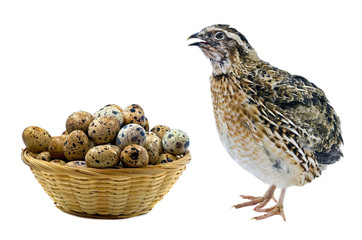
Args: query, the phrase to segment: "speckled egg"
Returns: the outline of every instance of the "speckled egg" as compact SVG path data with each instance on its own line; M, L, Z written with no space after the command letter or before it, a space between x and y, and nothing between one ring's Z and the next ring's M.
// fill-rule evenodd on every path
M65 161L59 159L56 159L52 160L48 163L63 165L67 164L66 163Z
M47 162L51 161L51 156L49 152L42 152L38 154L36 158L37 159L45 161L49 161Z
M34 153L38 153L40 152L47 151L49 143L51 139L51 137L49 133L44 129L36 126L32 126L25 128L22 134L22 138L25 145L28 150Z
M138 105L136 104L132 104L124 109L123 113L124 121L124 125L132 123L138 124L142 126L142 128L145 124L145 117L143 109Z
M95 144L104 144L112 142L116 137L120 129L120 124L118 120L116 118L108 116L103 116L93 120L89 127L88 131L88 135L90 139L90 140L94 141Z
M60 136L56 136L52 137L50 141L48 146L48 150L50 154L52 159L65 159L65 157L63 147L66 140L67 135L62 135Z
M128 167L144 167L148 165L149 161L149 157L146 149L140 145L136 145L132 144L125 147L121 153L121 157L120 158L123 165L123 166Z
M164 135L167 131L171 130L168 126L164 125L157 125L151 129L151 132L153 132L157 134L162 141Z
M158 159L155 162L155 164L162 164L171 162L176 161L176 157L173 155L169 153L163 153L161 154L160 154Z
M116 118L119 122L120 123L120 127L122 126L124 121L122 111L121 111L115 107L109 106L107 106L97 111L94 115L95 120L97 118L99 118L105 116L107 116Z
M170 131L166 132L162 140L162 145L164 150L172 154L177 155L184 154L187 152L190 142L187 133L182 130L178 129L171 129Z
M159 155L162 151L162 146L161 139L153 132L147 132L146 135L146 140L143 146L147 150L149 157L149 163L151 164L155 164L159 156Z
M66 140L63 147L65 157L70 161L84 159L85 156L88 150L89 150L90 142L87 135L82 131L80 130L76 130L67 135Z
M121 111L122 113L123 111L123 109L119 106L115 104L109 104L104 107L114 107Z
M130 124L123 126L119 132L116 139L116 145L121 149L125 148L127 145L131 144L135 144L143 146L146 139L146 133L145 129L141 126L137 124Z
M75 160L77 161L72 161L65 164L66 166L77 167L87 167L86 162L82 160Z
M108 144L109 145L102 145L96 146L90 149L87 153L85 157L85 160L88 167L97 168L107 168L114 167L118 165L120 161L120 149L116 146Z
M87 133L88 129L88 127L93 120L93 116L91 113L84 111L78 111L73 113L67 118L66 123L66 130L69 134L70 133L75 130L80 130L86 133Z
M146 131L148 132L149 130L149 122L147 118L148 117L145 117L145 121L143 126Z

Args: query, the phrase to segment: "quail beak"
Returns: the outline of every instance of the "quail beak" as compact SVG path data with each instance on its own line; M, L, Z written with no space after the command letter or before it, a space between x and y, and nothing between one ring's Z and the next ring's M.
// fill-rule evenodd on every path
M199 46L199 47L204 45L209 44L209 43L205 41L200 37L199 33L194 33L196 34L191 34L193 35L189 36L187 40L193 39L197 39L201 41L191 43L187 46Z

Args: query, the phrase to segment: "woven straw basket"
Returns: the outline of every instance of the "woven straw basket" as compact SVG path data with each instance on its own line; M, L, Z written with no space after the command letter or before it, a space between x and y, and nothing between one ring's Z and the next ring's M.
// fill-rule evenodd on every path
M185 169L191 158L190 152L178 160L170 163L149 166L141 168L104 169L68 167L64 165L54 164L44 161L35 159L29 155L29 153L26 149L22 151L22 159L25 164L29 166L34 175L45 191L52 199L56 207L65 212L82 217L112 219L131 217L147 213L158 203L174 184Z

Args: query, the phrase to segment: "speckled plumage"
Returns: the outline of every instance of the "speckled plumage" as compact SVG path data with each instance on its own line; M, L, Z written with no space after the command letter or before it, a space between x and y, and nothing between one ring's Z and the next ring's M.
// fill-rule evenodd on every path
M343 141L341 135L340 121L334 110L330 105L323 91L303 77L291 74L272 66L268 63L260 60L255 51L243 35L227 25L218 25L208 27L189 37L203 40L191 44L199 47L210 60L213 68L210 82L215 120L220 139L230 156L241 166L266 183L272 186L265 195L257 200L253 197L242 196L252 201L235 206L240 207L258 204L255 211L267 210L267 214L255 219L262 219L279 213L285 219L282 209L282 204L286 187L294 186L302 186L320 175L325 166L337 162L342 154L340 149ZM271 198L276 186L281 188L283 193L276 206L271 209L262 209Z

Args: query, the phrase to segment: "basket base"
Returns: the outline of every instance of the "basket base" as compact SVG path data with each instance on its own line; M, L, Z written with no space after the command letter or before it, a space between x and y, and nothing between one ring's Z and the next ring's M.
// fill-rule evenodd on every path
M129 215L107 215L93 214L89 214L81 212L77 212L65 209L60 206L55 202L54 205L60 210L68 214L74 215L79 217L95 219L122 219L129 218L137 216L146 214L152 210L153 209L149 209Z

